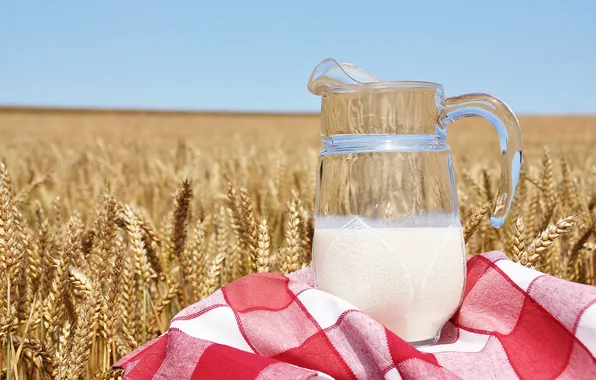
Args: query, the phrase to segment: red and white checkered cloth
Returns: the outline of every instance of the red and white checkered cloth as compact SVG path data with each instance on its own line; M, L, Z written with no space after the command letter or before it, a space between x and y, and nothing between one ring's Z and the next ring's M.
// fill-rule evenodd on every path
M224 287L205 299L183 310L173 319L167 332L121 359L115 366L126 369L125 379L216 379L220 380L239 379L410 379L596 379L596 287L573 283L526 268L510 261L500 252L491 252L470 258L467 265L468 272L464 300L459 310L444 328L438 344L419 350L409 345L370 317L357 310L345 301L314 288L310 268L293 273L287 277L277 274L255 274L246 276Z

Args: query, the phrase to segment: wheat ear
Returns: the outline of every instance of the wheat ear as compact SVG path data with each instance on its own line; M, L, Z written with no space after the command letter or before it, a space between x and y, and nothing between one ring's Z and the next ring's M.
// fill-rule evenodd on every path
M170 235L170 257L179 260L180 265L181 279L180 283L183 290L186 288L187 282L190 282L192 274L191 271L192 267L191 260L189 256L189 251L185 249L187 237L187 226L190 210L190 204L193 194L191 181L184 179L178 188L174 202L174 209L171 220L172 229Z
M240 202L242 218L241 221L243 225L243 230L245 237L245 242L248 249L248 262L249 274L256 271L256 252L258 245L257 241L258 233L258 228L253 210L252 202L246 188L242 187L240 190Z
M299 237L300 219L297 209L297 202L295 197L292 198L288 207L288 217L287 228L285 234L285 247L280 250L281 257L278 258L278 265L281 264L280 269L285 275L300 269L300 235Z
M551 246L558 237L566 233L574 224L576 220L576 216L570 216L563 219L558 219L555 223L550 225L536 237L527 249L529 255L538 254L544 254Z
M258 273L264 273L269 272L270 256L270 240L267 222L266 218L264 218L259 225L258 236L257 261L256 259L257 269L256 267Z
M191 278L191 293L194 300L199 299L200 295L200 281L206 274L205 261L206 263L206 247L205 230L204 225L201 220L198 220L195 226L192 239L189 248L191 260L191 267L194 274Z
M65 371L61 373L61 378L72 380L76 380L82 378L85 373L85 367L89 358L91 347L97 324L94 317L97 302L95 293L91 295L84 304L77 308L77 320L68 356L63 363Z
M528 255L526 248L526 241L525 230L523 222L523 218L520 216L516 221L513 227L514 228L513 239L513 261L527 267L533 268L535 262L539 256L538 254Z
M471 214L464 228L463 234L464 236L464 240L466 243L475 232L477 230L488 211L491 205L491 202L486 202L478 209Z
M221 279L221 273L224 260L225 256L219 253L215 258L213 262L209 271L209 275L205 279L202 293L201 298L204 298L213 293L220 287Z

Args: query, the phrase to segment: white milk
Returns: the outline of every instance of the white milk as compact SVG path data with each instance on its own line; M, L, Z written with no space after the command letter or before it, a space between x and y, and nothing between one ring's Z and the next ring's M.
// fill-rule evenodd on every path
M378 321L406 341L423 345L433 343L445 322L452 316L459 306L462 298L465 279L465 250L459 221L440 227L371 228L375 223L352 217L327 218L323 221L318 221L313 240L313 264L316 287L344 299ZM355 228L340 228L350 222Z

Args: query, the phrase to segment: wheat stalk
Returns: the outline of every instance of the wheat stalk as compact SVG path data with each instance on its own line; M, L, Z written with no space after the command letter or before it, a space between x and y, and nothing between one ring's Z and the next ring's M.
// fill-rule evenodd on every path
M55 354L51 345L47 345L44 340L37 338L23 338L19 336L13 336L13 342L18 346L22 346L24 350L29 351L34 357L38 357L41 359L43 368L46 374L45 378L50 379L54 379L58 374L58 365L55 359Z

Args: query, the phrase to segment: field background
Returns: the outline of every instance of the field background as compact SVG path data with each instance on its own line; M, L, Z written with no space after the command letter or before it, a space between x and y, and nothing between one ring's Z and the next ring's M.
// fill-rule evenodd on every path
M4 287L0 287L0 338L5 348L0 356L1 379L9 372L22 378L78 378L117 379L123 373L108 370L122 355L166 330L169 321L176 313L238 277L253 272L292 272L309 264L319 140L319 114L256 114L0 108L0 251ZM596 284L594 255L596 251L594 228L596 197L596 116L520 116L524 147L523 172L509 220L502 230L493 230L485 217L498 177L498 137L490 124L482 119L464 119L451 125L448 139L453 151L462 220L468 255L499 249L521 264L579 283Z
M101 140L107 144L126 145L133 143L159 150L173 148L180 140L200 148L226 147L234 135L241 136L246 143L257 145L280 145L289 150L318 149L320 124L319 114L271 113L186 112L56 109L0 107L0 123L1 143L5 146L26 146L30 144L48 144L64 147L74 148ZM583 169L590 169L594 162L585 158L590 158L592 143L596 141L596 115L566 116L534 116L518 115L522 130L525 158L531 160L542 154L542 148L548 145L553 153L576 152L569 157L574 166L578 165ZM464 156L474 157L490 165L490 161L498 158L498 141L496 133L488 122L480 118L469 118L458 121L450 126L448 139L456 158ZM576 157L582 158L574 163Z
M5 142L27 141L32 138L63 145L67 144L78 143L82 140L99 138L131 141L137 137L148 138L158 138L169 145L181 138L194 142L208 140L220 141L229 138L230 134L240 134L250 138L285 139L297 139L308 144L317 144L320 126L319 114L273 113L182 112L154 111L32 108L0 107L0 131ZM586 137L591 138L596 137L596 115L574 116L534 116L518 115L524 139L530 148L537 144L542 145L547 143L553 146L572 148L571 144L584 142ZM450 127L451 142L457 144L478 138L482 140L496 138L495 133L489 123L479 118L468 118L457 122Z

